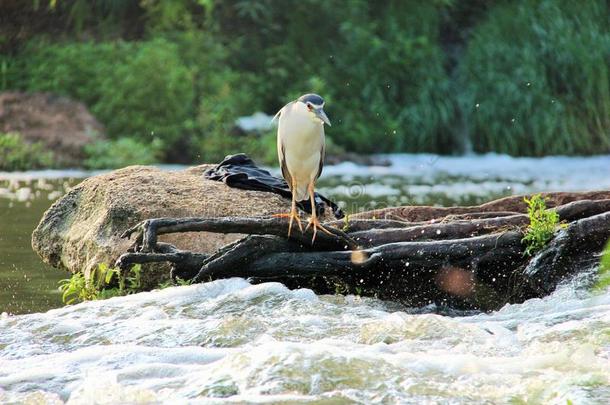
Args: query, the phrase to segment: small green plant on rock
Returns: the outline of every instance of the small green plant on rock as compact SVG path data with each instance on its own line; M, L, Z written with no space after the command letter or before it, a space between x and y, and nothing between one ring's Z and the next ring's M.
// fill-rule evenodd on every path
M534 194L528 200L527 196L524 200L528 206L528 215L530 223L526 229L524 237L522 239L522 243L526 244L526 248L523 254L530 256L539 251L550 241L559 227L566 226L560 223L558 213L552 209L547 209L545 199L539 194Z
M122 274L120 269L114 268L110 268L107 264L103 263L92 270L87 278L83 273L79 272L74 274L68 279L60 280L60 284L59 288L62 293L62 301L68 305L86 301L110 298L116 296L121 296L135 293L141 290L141 265L136 265L126 274Z
M73 274L69 279L60 280L60 286L59 288L62 293L62 301L68 305L80 302L97 299L99 292L94 286L94 284L90 279L86 279L84 275L81 272Z
M607 290L610 286L610 240L604 250L600 261L599 268L597 274L597 278L591 290L594 293L601 293Z
M163 289L171 287L180 286L187 286L192 284L193 282L192 280L188 280L177 277L175 280L171 280L163 282L158 284L157 288L159 289Z

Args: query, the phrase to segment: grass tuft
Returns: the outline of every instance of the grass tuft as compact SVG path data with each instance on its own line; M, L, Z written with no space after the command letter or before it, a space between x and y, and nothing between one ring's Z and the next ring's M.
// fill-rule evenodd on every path
M523 254L530 256L544 248L551 239L557 230L561 226L558 213L555 210L546 208L545 200L540 194L536 194L529 198L523 198L528 206L528 216L531 222L526 229L524 237L522 239L522 243L526 244L526 248Z

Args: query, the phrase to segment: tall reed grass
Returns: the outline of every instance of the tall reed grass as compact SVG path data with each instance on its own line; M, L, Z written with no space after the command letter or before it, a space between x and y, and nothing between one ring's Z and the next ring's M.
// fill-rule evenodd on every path
M564 0L524 0L499 5L492 9L486 20L475 29L459 69L462 94L458 95L458 102L464 112L473 146L479 152L496 151L515 155L584 154L610 152L610 14L606 0L579 2Z

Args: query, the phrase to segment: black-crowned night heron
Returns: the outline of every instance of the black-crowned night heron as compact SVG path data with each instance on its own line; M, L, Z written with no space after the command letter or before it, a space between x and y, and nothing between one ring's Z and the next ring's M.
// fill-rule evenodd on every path
M316 94L306 94L287 104L277 113L274 119L278 119L277 144L278 155L282 173L292 193L292 202L290 214L279 214L290 218L288 233L290 235L293 222L296 218L299 229L304 232L296 208L296 202L310 198L312 209L312 214L306 229L313 225L313 234L312 243L315 238L317 229L330 233L319 222L315 208L314 191L315 183L322 171L325 149L325 142L324 123L330 126L330 122L323 109L324 103L323 98Z

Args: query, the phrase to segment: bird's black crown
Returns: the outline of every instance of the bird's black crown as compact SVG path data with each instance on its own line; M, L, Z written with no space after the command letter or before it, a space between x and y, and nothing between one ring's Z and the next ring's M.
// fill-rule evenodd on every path
M324 104L324 99L320 96L316 94L310 93L312 94L306 94L299 97L298 101L300 101L304 103L310 102L310 103L315 105L320 106Z

